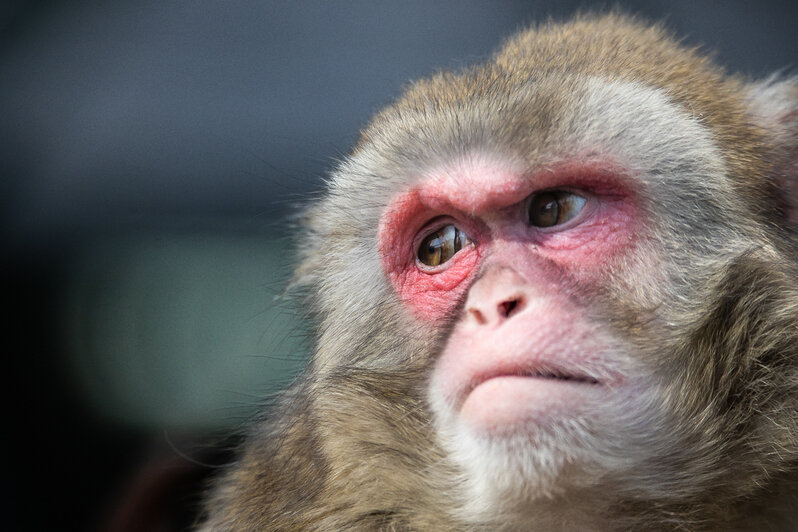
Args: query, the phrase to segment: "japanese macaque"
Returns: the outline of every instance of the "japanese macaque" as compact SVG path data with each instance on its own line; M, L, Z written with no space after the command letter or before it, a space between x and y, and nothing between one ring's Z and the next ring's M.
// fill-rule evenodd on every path
M618 14L579 17L567 24L548 24L517 34L486 64L418 81L370 122L350 156L337 167L322 198L307 209L295 285L302 287L317 319L318 333L311 367L248 438L236 463L217 481L206 505L206 530L463 530L796 529L798 502L798 84L794 78L754 82L731 76L663 31Z

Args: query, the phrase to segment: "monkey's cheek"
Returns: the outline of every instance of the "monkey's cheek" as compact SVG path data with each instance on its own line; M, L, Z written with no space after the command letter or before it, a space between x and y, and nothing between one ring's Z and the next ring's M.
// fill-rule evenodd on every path
M549 378L525 376L501 376L484 381L470 392L460 407L459 415L463 423L472 430L478 433L498 435L545 427L562 422L581 418L594 409L596 404L606 400L605 388L599 384Z

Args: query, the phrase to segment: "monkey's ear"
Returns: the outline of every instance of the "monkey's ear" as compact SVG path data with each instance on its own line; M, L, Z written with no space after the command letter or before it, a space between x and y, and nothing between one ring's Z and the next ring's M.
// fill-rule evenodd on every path
M749 88L750 109L757 125L766 131L770 150L768 156L774 158L774 177L785 202L784 211L789 221L798 224L798 77L784 79L774 76L764 81L752 84Z

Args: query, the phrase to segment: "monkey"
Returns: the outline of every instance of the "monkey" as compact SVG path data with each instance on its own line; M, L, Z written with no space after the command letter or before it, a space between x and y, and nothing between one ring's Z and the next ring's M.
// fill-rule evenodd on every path
M202 530L458 530L791 530L798 525L798 80L782 75L758 81L727 73L699 49L686 46L664 28L621 13L581 14L566 22L545 22L513 36L486 62L416 81L366 125L350 154L332 171L324 193L303 211L293 288L306 299L317 331L310 367L280 398L276 407L249 430L237 459L212 485L199 525Z

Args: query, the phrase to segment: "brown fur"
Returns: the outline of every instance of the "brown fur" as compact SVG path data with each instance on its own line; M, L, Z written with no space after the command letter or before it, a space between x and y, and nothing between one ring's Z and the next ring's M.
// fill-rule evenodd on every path
M707 127L721 151L729 186L721 198L709 197L683 228L665 213L683 208L676 199L650 197L653 233L675 266L666 276L674 287L660 290L653 310L621 288L625 265L616 265L608 278L618 277L605 293L592 296L617 334L636 346L665 384L662 399L670 411L668 438L646 469L604 479L600 489L565 494L535 506L541 529L595 527L602 529L789 529L797 526L794 494L798 457L798 245L785 215L795 211L798 90L790 80L771 84L785 102L771 108L746 81L728 76L696 51L683 48L662 30L613 13L602 17L581 17L566 25L548 24L513 37L491 62L457 74L443 73L412 85L401 99L372 119L353 155L333 177L328 195L309 211L296 283L306 289L320 328L312 369L283 396L279 406L249 436L238 460L217 483L207 505L207 530L486 530L515 529L519 521L501 516L466 523L459 489L462 472L449 462L436 440L425 394L428 371L447 333L416 322L403 311L383 277L376 256L375 232L382 207L405 175L471 145L498 145L526 154L530 161L547 161L560 142L550 134L586 77L628 81L665 91L670 100ZM378 157L379 174L357 158Z

